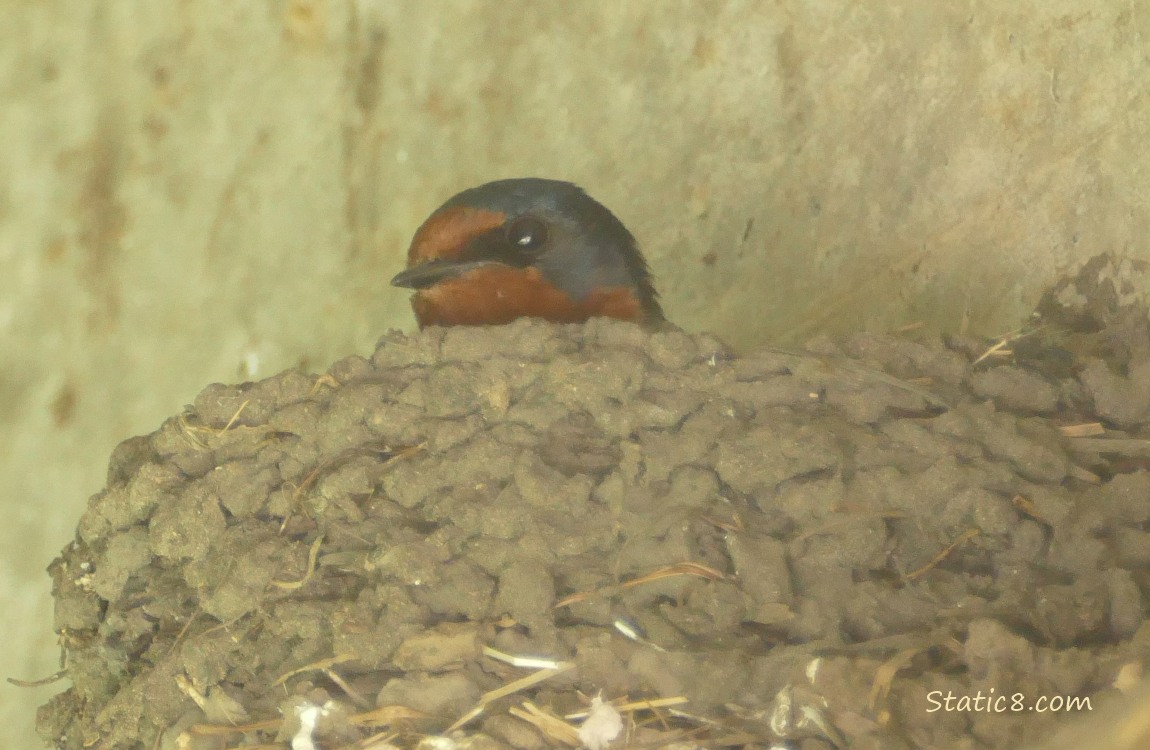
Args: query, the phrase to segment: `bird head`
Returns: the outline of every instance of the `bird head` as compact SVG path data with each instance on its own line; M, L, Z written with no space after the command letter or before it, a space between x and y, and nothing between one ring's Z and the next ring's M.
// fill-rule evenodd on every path
M408 252L408 268L391 279L393 285L416 290L411 303L421 326L503 324L520 317L538 317L559 322L578 322L598 315L642 322L656 322L664 320L647 266L631 233L612 212L572 183L535 178L493 181L457 194L432 213L415 234Z

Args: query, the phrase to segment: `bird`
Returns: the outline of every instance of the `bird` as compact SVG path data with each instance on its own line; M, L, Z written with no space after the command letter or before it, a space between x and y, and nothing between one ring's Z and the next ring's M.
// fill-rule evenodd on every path
M393 286L415 290L410 301L419 327L503 325L526 316L559 323L578 323L600 316L632 321L656 330L666 322L648 266L633 235L609 209L571 182L540 178L516 178L492 181L456 194L432 213L415 232L408 251L407 268L390 280Z

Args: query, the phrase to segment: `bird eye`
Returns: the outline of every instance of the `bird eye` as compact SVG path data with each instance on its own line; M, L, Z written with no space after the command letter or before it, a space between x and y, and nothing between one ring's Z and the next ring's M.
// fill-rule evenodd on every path
M507 240L516 250L525 251L532 251L537 250L543 246L547 239L547 228L541 221L532 217L526 216L514 220L507 227Z

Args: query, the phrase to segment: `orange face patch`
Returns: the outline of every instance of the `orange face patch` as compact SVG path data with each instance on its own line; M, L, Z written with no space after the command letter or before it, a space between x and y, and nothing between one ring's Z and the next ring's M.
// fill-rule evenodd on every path
M408 252L408 267L436 259L450 259L458 255L472 238L502 225L507 217L504 213L465 207L455 207L434 214L419 228L414 236Z
M421 328L432 325L502 325L521 317L537 317L556 322L568 323L584 321L591 317L604 316L637 321L643 317L641 305L630 289L619 287L595 291L581 302L576 302L567 293L544 280L537 268L520 269L494 264L475 269L457 278L444 281L430 288L418 291L412 298L412 306Z

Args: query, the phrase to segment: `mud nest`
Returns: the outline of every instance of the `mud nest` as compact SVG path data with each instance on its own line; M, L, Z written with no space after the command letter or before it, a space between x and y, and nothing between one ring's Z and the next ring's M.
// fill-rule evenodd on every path
M1150 349L1146 316L1101 293L1115 285L1088 266L1089 291L1052 290L1031 329L998 342L860 335L795 354L771 349L735 358L717 339L602 320L572 327L527 321L490 329L431 329L414 336L388 334L370 359L349 356L318 377L292 370L257 383L210 386L156 432L121 443L112 456L106 489L93 497L73 541L51 568L71 687L40 710L40 733L61 748L399 747L533 748L555 746L766 746L777 741L804 748L1020 747L1086 710L1072 699L1103 702L1130 681L1150 650L1150 630L1143 623L1150 580ZM1056 710L977 710L977 696L1046 704ZM580 737L581 716L595 697L608 728Z

